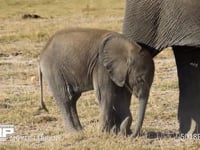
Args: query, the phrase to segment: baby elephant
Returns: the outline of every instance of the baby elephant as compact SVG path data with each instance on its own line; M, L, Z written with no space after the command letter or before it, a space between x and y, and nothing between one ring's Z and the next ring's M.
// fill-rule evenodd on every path
M64 118L65 124L68 131L74 132L82 129L77 112L76 103L82 92L94 89L100 106L100 126L102 130L108 132L112 130L118 133L121 133L126 135L131 133L130 127L132 122L132 116L129 108L130 104L131 96L133 94L138 98L140 103L139 110L138 119L135 130L132 136L137 136L142 126L147 102L151 85L153 80L154 72L154 63L152 57L147 48L143 48L139 45L118 33L110 31L97 29L82 29L79 28L75 29L68 29L57 32L49 41L40 55L39 65L40 71L40 81L42 85L42 74L44 75L60 109ZM41 103L43 107L45 106L43 102L42 86L41 86Z

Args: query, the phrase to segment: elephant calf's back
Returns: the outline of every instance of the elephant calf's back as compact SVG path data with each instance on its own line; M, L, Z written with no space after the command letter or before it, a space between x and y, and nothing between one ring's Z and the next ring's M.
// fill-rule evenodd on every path
M65 30L57 32L49 41L46 46L40 57L40 63L42 67L42 70L48 74L55 74L55 72L60 72L59 75L63 75L67 81L78 86L80 91L85 90L83 91L88 90L86 87L92 88L91 78L90 77L92 72L94 61L96 61L96 57L99 49L99 45L103 37L108 31L103 30L79 29L72 29L68 30Z

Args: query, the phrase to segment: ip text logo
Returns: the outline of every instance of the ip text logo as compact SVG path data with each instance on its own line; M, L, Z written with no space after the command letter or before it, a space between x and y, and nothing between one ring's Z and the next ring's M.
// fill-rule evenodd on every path
M7 139L7 135L15 133L14 132L14 125L0 125L0 141L6 141Z

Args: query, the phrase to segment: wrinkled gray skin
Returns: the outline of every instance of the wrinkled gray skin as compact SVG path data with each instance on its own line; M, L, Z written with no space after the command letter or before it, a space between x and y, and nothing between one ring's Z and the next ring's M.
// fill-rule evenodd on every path
M42 79L42 73L47 80L51 90L61 111L64 118L65 124L68 131L75 132L82 129L81 123L80 123L76 108L76 103L82 92L94 89L100 106L100 124L102 131L106 131L108 132L112 130L117 133L120 133L124 135L130 134L131 132L130 128L132 120L132 116L129 108L132 93L139 98L139 104L140 102L138 121L134 132L132 136L137 136L142 126L143 121L150 88L153 80L154 72L154 64L150 53L134 42L129 40L117 33L109 31L93 29L69 29L67 30L59 31L50 39L40 56L39 64L40 68L40 79ZM42 98L43 94L41 93L41 106L45 106ZM42 85L41 87L41 91L42 93Z
M200 12L199 14L200 6L200 0L126 0L126 7L123 28L123 33L127 38L133 39L141 44L154 48L154 51L151 51L153 55L155 55L168 46L172 46L173 48L176 61L179 81L179 90L180 88L178 117L180 125L180 133L200 133L200 66ZM196 122L196 126L194 130L191 128L192 120Z

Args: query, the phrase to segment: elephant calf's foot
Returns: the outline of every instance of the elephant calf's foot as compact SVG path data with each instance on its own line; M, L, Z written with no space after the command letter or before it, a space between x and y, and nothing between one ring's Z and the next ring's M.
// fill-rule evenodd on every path
M102 132L106 132L110 133L111 132L115 132L116 128L115 129L114 124L109 121L107 121L105 122L100 125L100 129Z
M129 116L125 118L120 125L120 129L119 134L122 135L127 136L131 134L132 132L130 129L130 125L131 119Z
M130 129L130 121L131 121L130 117L126 117L121 123L117 122L115 122L111 127L110 125L109 129L107 128L108 130L107 131L117 135L128 136L132 134L132 131Z
M74 128L72 128L66 127L66 133L74 134L78 133L78 130Z
M128 116L124 118L126 119L120 119L118 115L114 113L112 115L108 116L101 117L100 126L101 131L104 132L112 133L118 135L128 136L132 134L132 132L130 128L132 121L132 117L128 115Z
M76 133L84 129L82 127L80 124L73 122L74 120L72 122L68 121L70 122L66 122L65 120L64 124L65 122L65 128L68 133Z
M100 120L100 130L103 132L109 132L107 133L113 132L113 133L117 132L117 126L115 125L116 119L116 117L113 112L111 113L109 113L109 115L104 113L101 115Z

